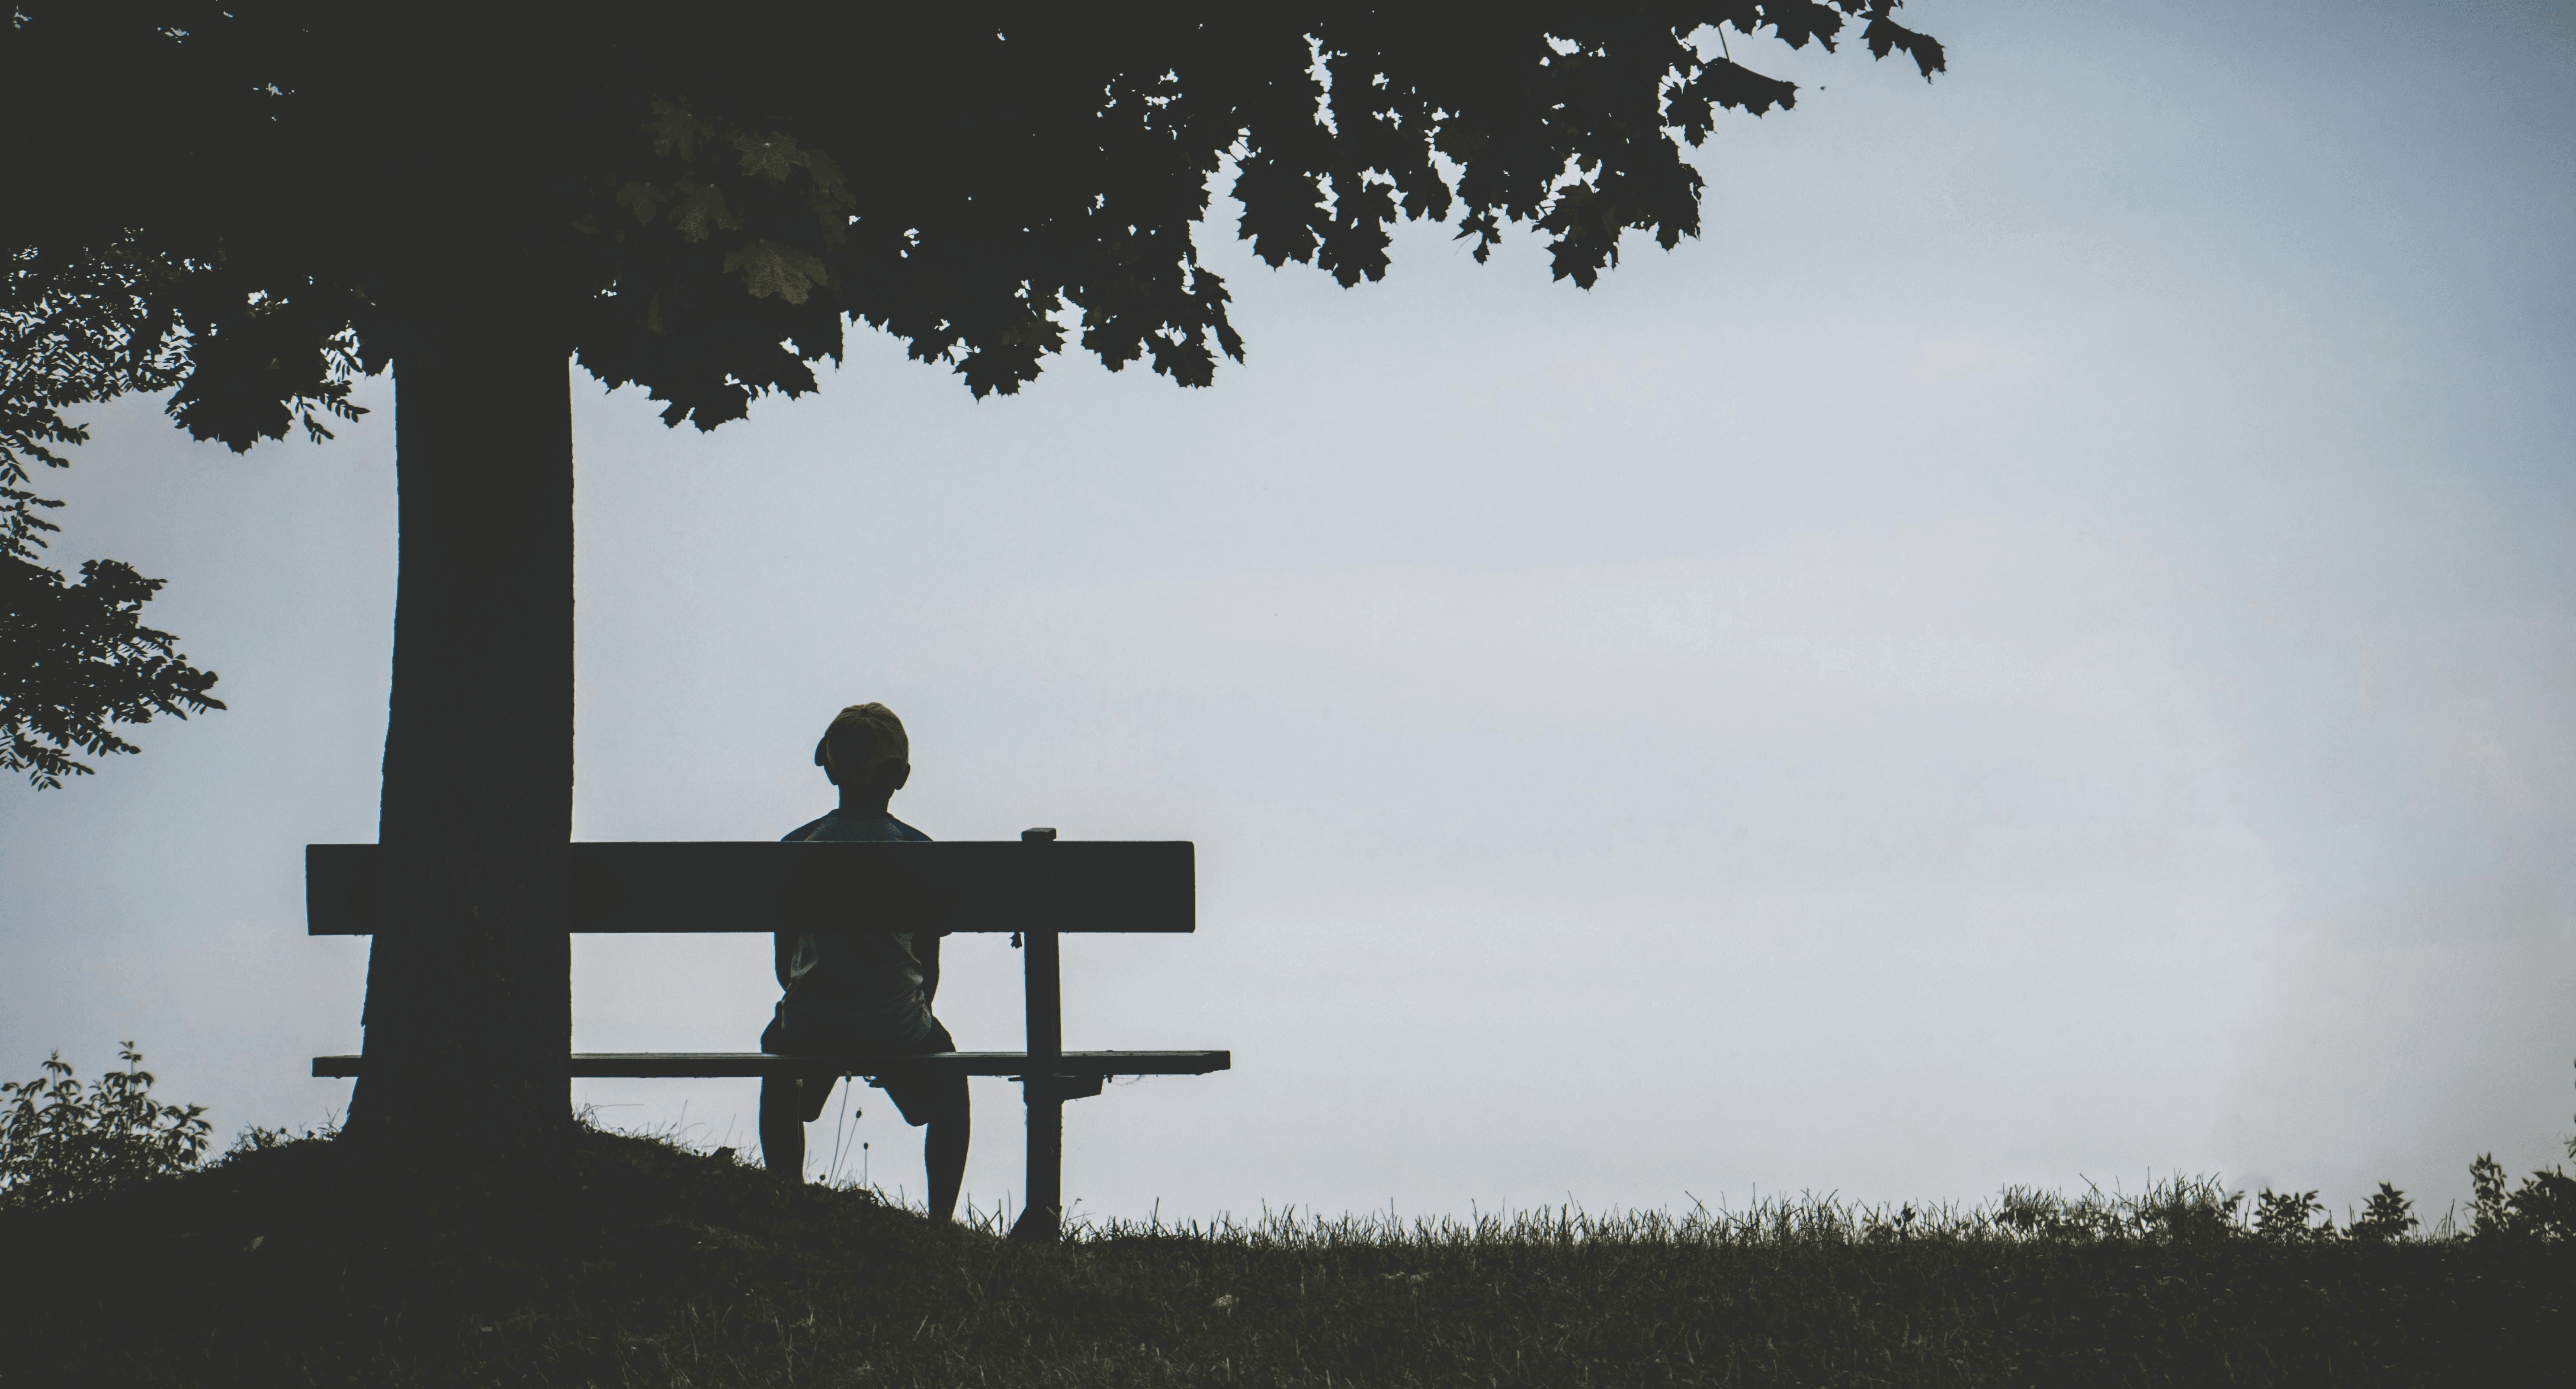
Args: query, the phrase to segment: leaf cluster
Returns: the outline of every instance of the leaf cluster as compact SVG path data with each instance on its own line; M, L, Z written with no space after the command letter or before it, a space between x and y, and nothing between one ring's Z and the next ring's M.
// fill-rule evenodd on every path
M58 788L64 775L88 775L93 769L70 756L73 749L100 756L139 750L112 731L108 725L148 723L157 713L181 717L226 707L209 693L219 676L197 668L176 650L173 634L141 625L140 610L166 581L141 576L127 563L108 559L83 562L80 582L67 584L60 573L19 558L0 555L0 771L25 772L38 789Z
M142 1057L129 1040L119 1050L126 1069L108 1071L86 1088L56 1051L43 1064L41 1074L31 1081L0 1083L6 1114L0 1114L0 1210L49 1208L86 1199L150 1178L186 1172L198 1166L208 1146L209 1125L202 1106L163 1105L149 1094L155 1077L138 1067Z
M2315 1220L2325 1211L2315 1192L2276 1192L2266 1189L2259 1193L2253 1218L2254 1233L2261 1239L2277 1243L2296 1243L2333 1238L2336 1232L2330 1217L2320 1223ZM2383 1183L2383 1190L2393 1189Z
M0 771L26 772L37 789L60 787L62 777L94 770L70 755L76 749L97 755L138 751L107 727L224 707L207 693L218 678L177 654L173 635L140 624L140 609L163 584L114 559L85 562L77 584L37 561L57 525L42 514L62 504L32 491L28 463L67 467L61 450L87 441L87 428L67 420L64 411L129 392L158 392L193 380L177 301L169 291L186 283L186 268L155 259L128 240L77 253L35 246L14 247L0 276ZM344 381L309 404L354 417ZM307 428L325 434L307 408Z
M2471 1164L2475 1221L2472 1232L2476 1238L2564 1243L2576 1241L2576 1178L2555 1166L2534 1171L2519 1188L2510 1188L2504 1168L2488 1153ZM2576 1159L2576 1139L2568 1144L2569 1156Z
M2377 1190L2368 1200L2363 1211L2348 1223L2346 1234L2355 1241L2384 1243L2403 1238L2422 1223L2413 1213L2412 1201L2390 1183L2382 1182Z
M13 248L0 279L0 557L31 559L56 527L37 512L62 505L29 492L28 462L68 466L56 449L86 442L87 430L64 419L63 410L132 391L157 392L177 384L185 376L184 357L173 333L173 308L146 292L149 281L169 278L167 271L137 259L126 247L110 246L88 255L49 254L38 246Z
M218 678L177 654L173 635L140 624L140 610L164 584L115 559L86 562L76 584L36 560L57 526L41 514L62 504L31 491L27 463L68 466L59 450L85 442L88 430L65 419L67 409L131 391L160 392L189 379L189 360L168 288L185 280L184 268L153 259L128 241L76 256L26 245L13 250L0 283L0 771L25 772L38 789L58 787L63 776L92 772L71 751L102 755L138 750L107 727L224 707L207 693Z

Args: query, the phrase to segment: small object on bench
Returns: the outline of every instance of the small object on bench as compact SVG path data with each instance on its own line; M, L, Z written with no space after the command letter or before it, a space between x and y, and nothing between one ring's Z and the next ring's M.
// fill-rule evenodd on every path
M595 842L568 845L572 933L774 933L791 897L840 901L922 892L939 903L946 932L1009 932L1024 949L1028 1049L896 1055L789 1055L762 1053L576 1053L566 1057L566 1077L741 1077L822 1071L876 1078L947 1074L1006 1077L1021 1083L1028 1116L1028 1201L1010 1237L1053 1241L1062 1233L1062 1103L1101 1093L1106 1076L1201 1075L1231 1068L1229 1051L1063 1051L1059 937L1064 933L1190 933L1195 929L1194 845L1186 841L1058 841L1053 828L1036 828L1017 841L867 842ZM308 934L363 935L375 931L377 845L307 846ZM362 1072L360 1055L313 1058L316 1077L354 1077Z

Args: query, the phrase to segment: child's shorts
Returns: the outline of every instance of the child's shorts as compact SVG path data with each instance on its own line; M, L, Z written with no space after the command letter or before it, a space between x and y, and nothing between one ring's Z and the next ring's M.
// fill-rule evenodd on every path
M967 1081L962 1073L911 1079L871 1079L869 1084L888 1093L909 1126L922 1126L939 1117L965 1114L968 1108ZM790 1055L810 1051L857 1051L890 1050L900 1054L925 1054L957 1050L952 1035L934 1016L929 1033L915 1043L891 1049L869 1044L837 1045L842 1039L799 1036L789 1039L775 1017L761 1037L760 1046L764 1054ZM839 1074L828 1070L798 1074L803 1108L800 1118L807 1123L820 1117Z

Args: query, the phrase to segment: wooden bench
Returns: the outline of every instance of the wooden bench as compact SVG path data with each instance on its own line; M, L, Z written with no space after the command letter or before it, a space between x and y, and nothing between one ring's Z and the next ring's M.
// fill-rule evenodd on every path
M1027 1202L1013 1238L1056 1239L1062 1222L1062 1103L1100 1093L1107 1076L1200 1075L1231 1068L1229 1051L1063 1051L1059 938L1066 933L1189 933L1195 930L1194 845L1186 841L1056 841L1053 830L1030 830L1019 841L861 842L594 842L569 845L570 928L573 933L771 933L838 902L902 900L933 914L947 932L1010 932L1025 942L1026 1050L917 1054L575 1053L567 1057L567 1077L765 1077L828 1068L837 1074L881 1079L953 1074L1006 1077L1021 1082L1027 1113ZM375 930L377 845L314 844L306 852L309 935L368 935ZM311 1063L315 1077L357 1077L364 1061L360 1056L324 1056Z

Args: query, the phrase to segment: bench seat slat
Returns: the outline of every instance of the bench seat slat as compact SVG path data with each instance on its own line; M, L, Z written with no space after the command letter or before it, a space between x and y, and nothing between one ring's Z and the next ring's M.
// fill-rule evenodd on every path
M972 1076L1020 1076L1028 1070L1028 1054L1021 1051L962 1051L897 1056L860 1054L791 1056L763 1053L577 1053L566 1057L569 1077L675 1078L764 1076L827 1069L835 1074L886 1077L962 1074ZM1067 1076L1197 1075L1230 1069L1230 1051L1087 1051L1062 1053L1052 1072ZM360 1075L362 1057L346 1055L313 1058L312 1075L338 1079Z

